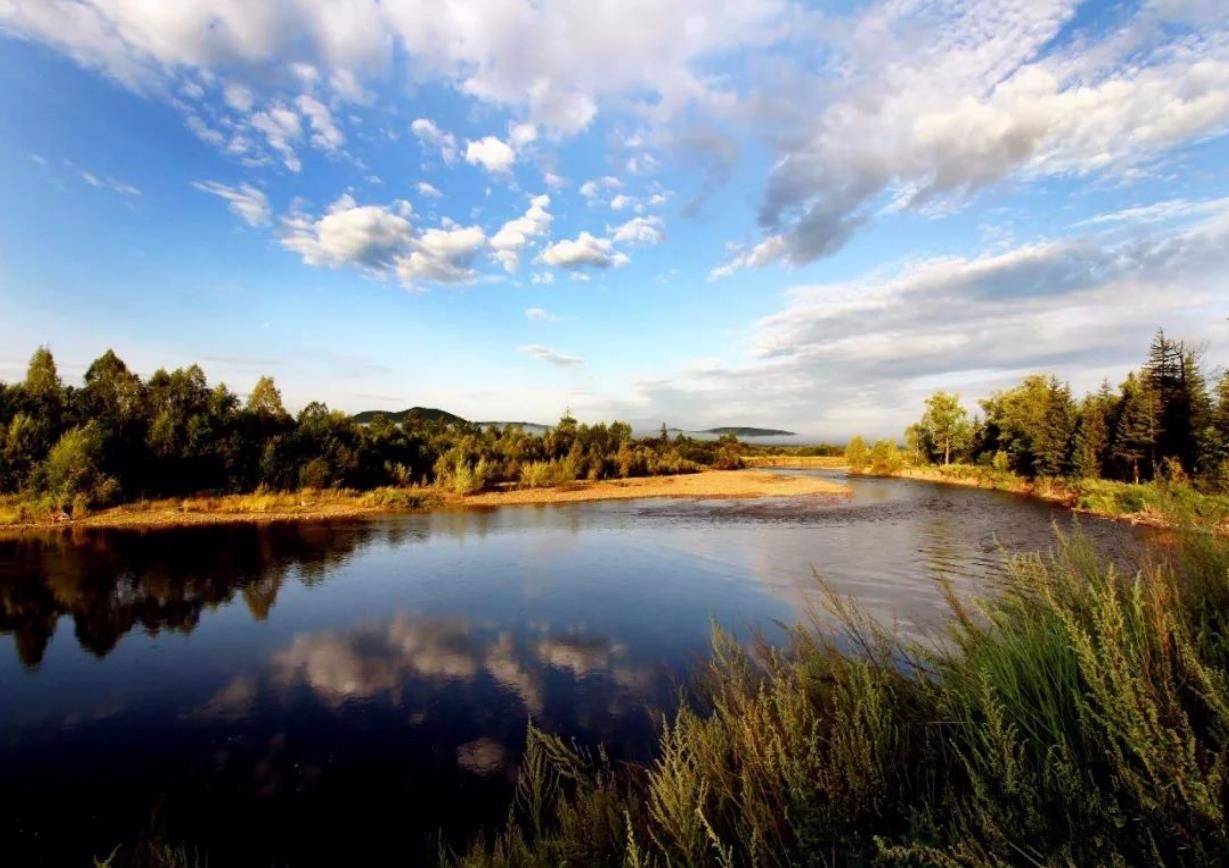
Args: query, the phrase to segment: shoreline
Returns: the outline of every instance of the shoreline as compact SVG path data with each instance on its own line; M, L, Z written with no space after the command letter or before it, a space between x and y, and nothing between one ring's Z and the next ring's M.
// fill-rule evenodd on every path
M461 495L434 488L380 489L371 492L323 491L174 498L129 503L101 510L79 519L49 519L0 525L0 536L42 531L82 528L148 530L195 526L289 523L373 518L380 516L475 508L488 509L508 505L545 505L650 498L711 499L749 499L771 497L850 496L849 487L829 480L744 469L740 470L710 470L697 473L569 483L560 486L536 488L511 488Z
M1060 506L1076 514L1087 515L1133 525L1163 530L1174 530L1178 525L1167 516L1165 511L1145 503L1143 509L1133 510L1084 505L1088 502L1113 503L1113 498L1097 497L1096 486L1115 492L1151 492L1155 497L1157 490L1153 483L1132 484L1101 480L1076 481L1047 479L1032 480L1009 473L997 473L983 468L957 464L942 466L908 466L889 472L855 471L842 460L835 464L831 458L782 458L778 461L758 465L780 469L825 469L844 470L848 475L875 478L894 478L977 489L999 491ZM1229 511L1206 522L1206 529L1217 535L1229 536Z

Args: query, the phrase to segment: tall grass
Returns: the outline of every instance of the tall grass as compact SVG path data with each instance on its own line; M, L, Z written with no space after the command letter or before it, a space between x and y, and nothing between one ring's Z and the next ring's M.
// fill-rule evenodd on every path
M657 759L648 765L618 766L531 728L516 801L504 829L441 861L467 866L903 864L954 865L1223 865L1229 857L1229 545L1209 534L1193 533L1172 558L1130 573L1122 572L1079 537L1059 539L1053 554L1016 557L996 597L971 607L949 595L953 613L949 636L925 648L899 640L846 601L829 594L828 608L842 626L835 633L815 624L795 631L785 648L744 647L719 632L693 698L661 729Z

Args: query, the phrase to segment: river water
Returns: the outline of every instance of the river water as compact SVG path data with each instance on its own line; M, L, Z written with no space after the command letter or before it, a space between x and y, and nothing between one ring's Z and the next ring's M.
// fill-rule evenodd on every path
M908 634L933 634L945 620L937 577L969 596L989 592L1008 552L1046 549L1073 518L1061 509L1005 494L901 480L854 478L852 498L698 502L646 500L417 515L359 522L138 532L88 531L0 540L0 825L6 864L83 864L140 835L191 843L215 865L348 865L390 852L411 863L433 849L437 831L456 841L503 816L528 722L605 747L616 758L645 758L652 746L655 710L670 707L687 672L704 657L713 623L746 637L758 632L772 638L805 616L817 576ZM1083 531L1124 558L1141 557L1148 543L1131 528L1085 517Z

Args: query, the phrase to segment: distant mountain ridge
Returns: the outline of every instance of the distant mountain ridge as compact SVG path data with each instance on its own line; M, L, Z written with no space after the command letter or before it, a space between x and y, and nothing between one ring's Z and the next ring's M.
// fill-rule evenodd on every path
M378 416L386 417L390 422L401 423L413 420L421 421L442 422L447 424L460 423L465 423L466 420L447 411L435 408L417 407L413 407L400 411L363 411L352 416L353 421L360 424L370 424Z
M467 424L468 420L442 409L422 407L413 407L399 411L384 411L372 410L360 412L351 417L356 423L369 424L378 416L385 416L390 422L401 423L413 420L419 421L440 422L447 424ZM699 430L668 428L671 432L687 434L704 434L716 436L731 434L740 437L770 437L797 436L795 432L779 429L744 426L724 426ZM550 429L549 425L524 421L481 421L473 423L483 428L516 426L532 433L540 433Z
M741 437L795 436L797 436L796 432L780 429L763 428L744 426L726 426L706 429L696 433L703 433L719 435L730 434Z

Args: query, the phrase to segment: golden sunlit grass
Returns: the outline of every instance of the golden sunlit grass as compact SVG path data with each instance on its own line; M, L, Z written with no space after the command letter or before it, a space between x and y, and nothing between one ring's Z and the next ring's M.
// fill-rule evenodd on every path
M742 470L734 470L598 481L567 482L554 487L502 489L463 495L441 487L386 487L364 492L342 489L305 489L295 492L258 491L250 494L211 495L139 501L71 517L73 526L112 527L162 527L239 522L263 523L289 521L353 518L442 507L494 506L517 504L542 504L653 497L714 498L782 497L849 494L848 487L827 480ZM70 523L68 515L54 508L49 500L14 497L0 499L0 528L19 529Z

